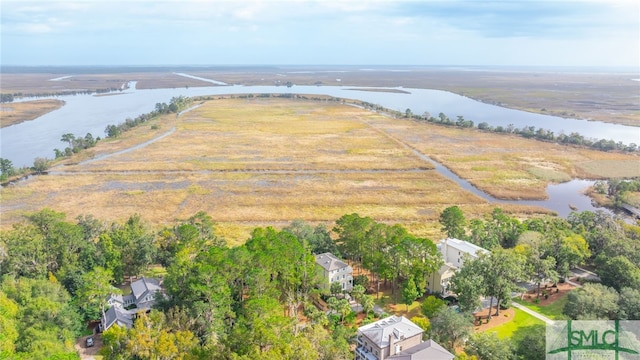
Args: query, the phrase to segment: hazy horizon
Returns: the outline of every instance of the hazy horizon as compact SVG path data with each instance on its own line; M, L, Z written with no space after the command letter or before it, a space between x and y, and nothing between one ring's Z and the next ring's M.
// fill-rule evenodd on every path
M409 65L387 64L383 65L371 64L245 64L241 65L233 64L147 64L131 65L123 64L119 65L99 64L67 65L30 65L0 64L0 70L5 73L20 73L24 72L41 73L75 73L79 74L101 72L109 73L122 72L188 71L207 70L233 71L270 70L283 70L293 73L298 72L293 70L298 70L302 73L312 72L327 73L333 72L376 71L401 72L416 71L458 71L509 72L515 73L522 72L531 72L544 73L548 72L585 73L640 74L640 66L592 66L588 65L578 66L515 65Z
M626 0L500 1L384 1L295 0L277 1L148 1L44 1L4 0L0 2L2 39L1 63L5 65L30 66L291 66L311 64L347 66L363 64L370 66L436 66L477 67L481 66L568 67L639 67L640 63L640 3Z

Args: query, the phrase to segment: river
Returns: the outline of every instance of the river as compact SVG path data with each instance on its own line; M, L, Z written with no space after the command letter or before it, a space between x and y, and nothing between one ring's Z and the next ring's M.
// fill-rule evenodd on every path
M128 90L104 95L73 95L56 97L66 102L65 106L36 119L1 129L1 156L12 161L15 167L31 166L35 157L53 158L53 148L63 149L66 144L60 141L61 134L68 133L83 136L88 132L103 137L105 127L153 110L158 102L168 102L174 96L194 96L257 93L291 93L315 95L327 95L364 101L402 112L408 108L418 115L428 111L433 116L441 112L452 118L460 115L477 123L486 122L493 126L507 126L511 124L518 128L526 126L549 129L557 134L577 132L588 138L609 139L626 143L640 143L640 128L585 120L568 119L504 108L476 101L450 92L425 89L401 88L402 92L364 91L342 86L294 86L290 88L283 86L220 86L137 90L133 81ZM580 210L595 210L588 197L581 194L581 190L589 186L591 181L577 180L562 184L548 186L549 201L508 201L495 199L475 188L440 165L437 170L488 201L498 203L515 203L541 206L555 211L565 217L570 211L568 204L574 205Z
M588 138L609 139L626 143L640 143L640 128L585 120L567 119L505 108L480 102L452 93L436 90L403 88L407 93L396 93L352 90L352 87L327 86L294 86L290 88L283 86L222 86L137 90L133 81L129 90L119 93L96 96L92 95L73 95L57 97L66 102L65 106L33 120L3 128L0 135L2 157L11 160L16 167L31 166L35 157L53 158L53 148L64 148L65 144L60 141L61 134L68 133L83 136L88 132L103 137L105 127L153 110L156 103L169 101L172 96L192 96L255 93L291 93L334 96L365 101L403 112L408 108L415 114L422 114L427 111L434 116L441 112L454 119L458 114L477 123L486 122L493 126L507 126L511 124L518 128L525 126L549 129L557 134L577 132Z

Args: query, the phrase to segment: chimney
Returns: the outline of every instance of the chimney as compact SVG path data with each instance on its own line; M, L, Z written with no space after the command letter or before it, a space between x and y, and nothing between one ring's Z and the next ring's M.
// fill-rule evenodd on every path
M445 250L443 255L444 255L445 262L449 261L448 260L448 238L445 238L444 245L444 250Z
M389 352L390 356L396 355L395 354L393 344L393 333L389 334Z

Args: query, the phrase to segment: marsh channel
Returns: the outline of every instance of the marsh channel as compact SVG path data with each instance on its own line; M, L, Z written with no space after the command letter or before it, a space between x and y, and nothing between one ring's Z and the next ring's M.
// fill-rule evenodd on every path
M323 95L363 101L401 112L409 109L416 114L428 112L434 116L441 112L452 118L462 116L477 123L486 122L491 126L516 127L533 126L550 130L557 134L577 132L586 138L603 139L626 143L637 143L640 139L640 128L636 127L576 119L568 119L510 109L480 102L449 92L437 90L405 88L392 88L399 91L390 92L375 88L359 88L336 86L242 86L238 85L138 90L132 80L128 88L118 96L73 95L54 97L65 101L65 106L33 120L3 128L1 132L1 157L11 160L15 167L31 166L35 157L52 158L54 148L64 148L64 144L60 142L61 135L66 133L81 134L89 133L103 138L106 125L116 124L154 110L156 103L167 102L174 96L214 96L232 94L284 94ZM505 200L497 199L481 191L443 166L426 157L426 161L434 163L437 171L469 191L492 203L508 203L539 206L554 211L565 218L571 211L569 205L580 211L605 210L593 206L590 198L583 194L584 190L594 183L590 180L576 179L565 183L549 185L547 189L548 199L536 201L526 200ZM25 98L18 101L33 100Z

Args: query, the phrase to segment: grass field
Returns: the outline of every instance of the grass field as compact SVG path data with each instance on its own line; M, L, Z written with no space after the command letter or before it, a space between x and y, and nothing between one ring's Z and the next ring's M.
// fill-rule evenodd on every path
M47 176L38 176L0 190L3 204L0 219L3 228L22 219L23 214L47 207L66 213L69 220L85 213L109 221L121 221L134 213L140 213L145 220L156 226L187 218L199 211L205 211L217 222L219 230L231 244L244 241L254 226L286 226L295 218L330 225L342 215L355 212L383 222L404 224L416 235L437 238L441 236L437 220L441 210L453 204L459 205L469 219L490 213L494 206L464 190L432 169L432 165L417 155L414 149L440 160L454 171L495 195L527 194L542 197L548 179L533 175L531 167L549 168L574 176L586 173L577 166L584 161L635 161L634 156L602 153L473 131L464 131L391 118L346 105L291 99L214 99L181 116L167 115L124 134L119 138L100 142L97 146L53 168ZM525 217L546 211L535 207L504 205L505 211ZM132 151L87 163L82 161L123 150ZM165 134L169 135L140 148L134 146Z
M21 122L35 119L49 112L53 111L62 107L65 103L64 101L53 99L49 99L45 100L39 100L24 102L9 103L5 104L0 104L0 128L21 123Z
M514 308L514 316L512 320L498 326L485 330L491 332L496 332L500 338L510 338L513 334L516 331L520 328L536 325L544 325L544 322L528 314L521 310Z

